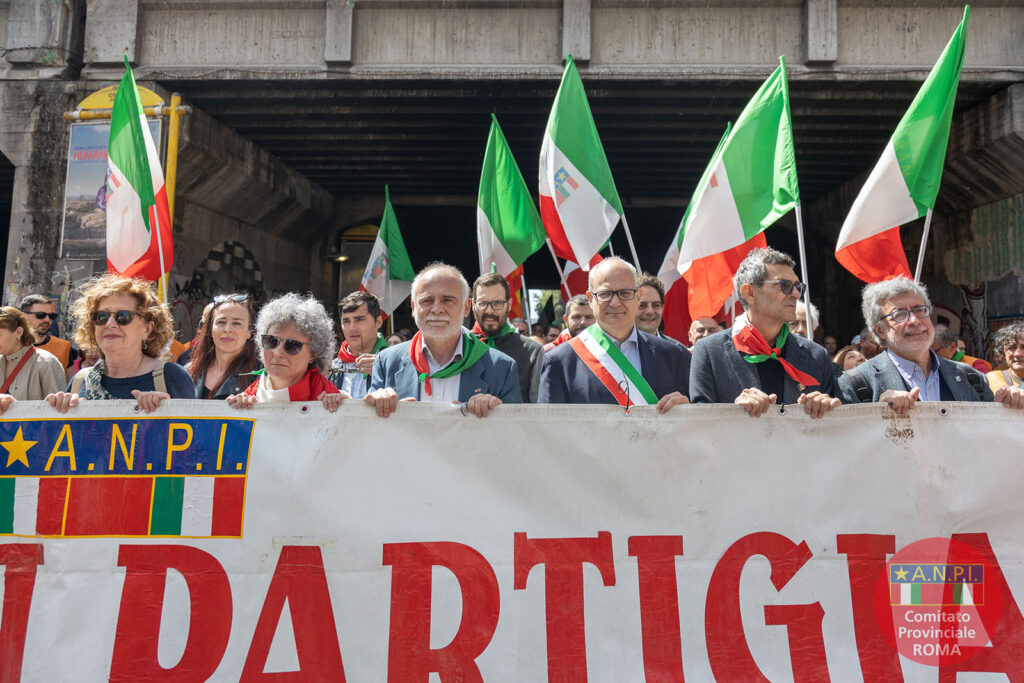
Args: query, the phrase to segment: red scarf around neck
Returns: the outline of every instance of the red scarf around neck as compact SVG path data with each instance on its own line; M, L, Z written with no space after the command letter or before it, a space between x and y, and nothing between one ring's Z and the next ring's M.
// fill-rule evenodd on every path
M335 394L340 392L335 386L320 374L318 368L312 366L300 380L288 388L289 400L295 402L317 400L321 393ZM244 391L245 395L256 396L262 374Z

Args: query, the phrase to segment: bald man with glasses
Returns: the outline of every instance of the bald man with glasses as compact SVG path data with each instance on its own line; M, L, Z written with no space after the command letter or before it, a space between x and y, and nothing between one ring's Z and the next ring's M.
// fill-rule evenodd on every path
M835 385L835 370L824 348L801 336L790 333L789 325L796 320L796 305L805 291L805 285L796 278L792 257L770 248L753 249L739 266L734 277L734 290L745 310L732 327L697 341L694 346L690 383L693 402L698 403L734 403L742 406L751 417L763 416L772 404L803 405L806 414L819 419L841 404Z
M541 372L539 403L616 404L625 407L636 405L653 405L663 414L677 405L688 403L689 352L680 344L665 340L637 329L635 322L638 309L638 274L632 265L617 257L602 260L590 273L587 294L596 322L544 356Z

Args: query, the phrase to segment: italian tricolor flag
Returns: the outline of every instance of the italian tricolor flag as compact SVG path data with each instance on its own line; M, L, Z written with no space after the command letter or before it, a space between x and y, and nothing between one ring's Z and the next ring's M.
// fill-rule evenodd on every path
M0 477L0 535L41 536L160 536L241 537L242 531L246 476L134 476L100 475L39 477L32 476Z
M666 273L674 256L677 271L689 284L689 310L692 318L716 315L732 291L732 277L739 264L751 249L765 245L763 231L796 206L799 198L785 66L782 62L753 96L734 126L728 127L699 183L683 218L674 244L670 246L662 272Z
M125 58L126 72L116 92L111 117L108 150L108 165L106 219L107 223L107 262L109 271L156 282L173 267L173 243L165 184L158 154L152 138L131 69Z
M481 274L491 272L493 263L500 275L508 278L516 272L526 259L544 245L545 233L542 221L524 180L495 116L493 116L481 173L478 197L477 222L478 249Z
M397 307L411 292L411 285L415 275L400 232L396 216L389 197L389 189L385 186L385 206L378 233L362 279L360 289L374 294L380 302L382 311L389 317Z
M836 258L844 267L861 280L870 283L901 275L912 277L898 231L901 225L923 216L934 207L941 179L955 99L964 56L966 31L970 7L965 7L963 19L897 127L852 207L842 227L836 247Z
M621 218L623 210L577 69L570 54L567 60L562 80L551 110L540 153L539 176L540 215L556 255L580 264L584 271L589 270L590 260L605 244Z

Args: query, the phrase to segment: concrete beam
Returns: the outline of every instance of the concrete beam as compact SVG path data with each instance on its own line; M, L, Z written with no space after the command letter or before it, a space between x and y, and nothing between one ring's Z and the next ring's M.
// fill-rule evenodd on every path
M562 58L565 59L568 55L572 54L576 62L584 64L590 61L591 51L591 0L563 0L562 27Z
M352 61L353 20L354 4L349 0L327 0L325 10L325 33L324 59L327 64L349 65Z
M806 19L806 63L834 63L838 57L838 25L837 0L807 0L805 9Z
M85 60L90 66L121 65L123 61L123 56L127 55L129 63L137 64L137 54L139 7L139 0L90 0L85 43Z
M318 233L331 224L334 212L334 199L326 191L312 183L278 159L198 110L184 119L181 135L177 191L180 198L208 209L237 219L274 235L296 241L300 241Z
M10 0L6 11L5 59L10 64L22 67L35 67L39 71L30 75L34 77L67 76L66 68L80 66L82 58L82 19L85 9L85 0L62 0L42 2L38 0Z

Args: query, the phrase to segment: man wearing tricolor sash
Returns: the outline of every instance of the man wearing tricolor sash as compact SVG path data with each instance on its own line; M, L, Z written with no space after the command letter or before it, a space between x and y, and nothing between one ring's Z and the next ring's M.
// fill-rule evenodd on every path
M379 330L383 323L383 317L379 301L374 294L364 291L355 291L344 298L338 303L342 331L346 339L339 348L338 356L332 362L329 380L342 392L356 399L364 398L369 389L372 370L377 353L389 345Z
M490 411L503 403L522 403L515 360L491 347L461 326L461 322L469 313L472 303L469 286L459 269L440 263L433 263L424 268L413 280L411 291L412 312L419 330L412 340L380 351L373 366L371 390L364 400L375 407L379 416L386 417L396 410L399 401L413 400L465 404L468 410L479 417L486 417Z
M740 264L734 277L734 291L744 310L732 327L697 341L694 347L691 380L692 399L696 403L735 403L743 406L750 416L758 417L766 412L772 404L801 404L810 417L821 417L840 405L832 362L824 348L803 337L790 333L789 324L796 320L796 306L804 290L795 273L795 264L790 256L769 248L753 249Z
M545 355L542 367L539 403L556 403L617 404L627 408L634 405L655 405L662 414L676 405L687 402L690 355L684 347L638 330L635 324L638 307L638 274L632 265L616 256L602 261L590 271L587 295L597 322Z

